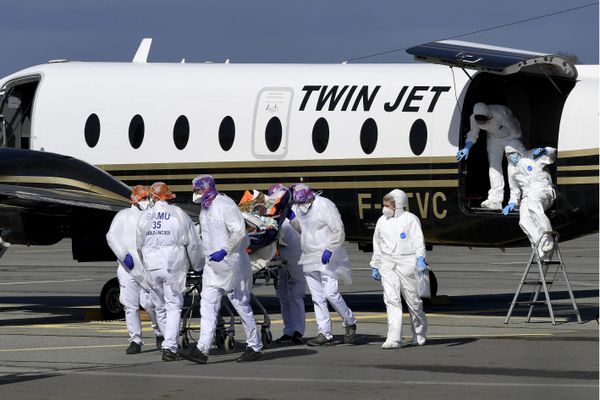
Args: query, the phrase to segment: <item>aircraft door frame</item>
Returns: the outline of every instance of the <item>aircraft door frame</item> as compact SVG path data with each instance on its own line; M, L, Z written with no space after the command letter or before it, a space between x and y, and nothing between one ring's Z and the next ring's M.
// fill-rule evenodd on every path
M289 123L293 98L293 89L285 87L268 87L262 89L258 94L256 99L252 133L252 149L253 155L257 158L284 158L288 152ZM278 146L274 149L269 148L267 142L267 128L270 124L276 127L275 131L275 135L279 134L276 118L281 126L281 139Z

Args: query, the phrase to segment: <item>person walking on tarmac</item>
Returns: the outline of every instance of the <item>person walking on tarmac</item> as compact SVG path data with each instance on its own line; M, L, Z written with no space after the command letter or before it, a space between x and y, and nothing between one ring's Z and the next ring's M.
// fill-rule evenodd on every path
M109 246L118 259L117 275L120 288L119 301L124 306L126 324L129 334L129 346L126 350L126 354L139 354L143 345L141 320L139 310L140 305L144 308L150 317L159 350L163 339L162 334L158 327L155 309L150 299L151 279L149 273L139 259L136 249L136 225L142 212L151 206L150 194L146 186L138 185L133 188L130 198L132 204L130 208L119 211L114 217L106 237Z
M200 333L197 345L182 351L182 357L199 364L205 364L215 335L217 320L223 295L227 296L241 318L246 337L247 346L244 353L236 360L240 362L259 361L262 356L262 344L252 309L249 303L252 281L250 259L245 249L250 245L245 230L245 221L236 203L228 197L219 193L216 187L214 178L208 175L201 175L192 180L193 202L201 205L200 220L202 243L208 261L203 270L200 312Z
M195 270L201 270L204 264L204 257L200 240L196 232L191 218L180 208L167 202L175 197L164 182L156 182L150 187L150 192L155 202L155 206L144 212L137 223L137 248L141 253L151 276L153 287L150 298L156 307L159 326L164 335L162 361L178 361L178 342L180 327L180 321L187 273L190 266Z
M525 148L521 140L522 134L520 123L509 108L503 105L489 105L479 102L474 105L473 112L470 118L470 130L467 134L465 147L457 152L457 160L467 159L471 148L478 139L480 130L485 130L487 134L487 153L489 165L489 178L490 186L487 199L481 203L481 207L490 209L501 210L504 196L504 179L502 167L502 163L505 146L509 145L520 151L524 152ZM509 175L511 167L509 164Z
M556 149L551 147L539 148L527 151L522 151L507 145L505 151L510 164L515 167L509 172L509 184L511 191L509 203L503 210L503 214L507 215L516 208L520 200L519 213L519 225L531 242L532 247L537 245L539 240L538 257L543 260L547 259L553 249L553 238L549 235L544 235L545 232L552 232L551 222L544 212L555 202L556 195L551 176L545 167L555 162L556 156ZM540 240L543 234L544 238Z
M417 292L416 269L425 270L427 266L425 259L425 244L420 222L414 214L404 210L407 203L406 193L398 189L394 189L383 198L382 216L378 219L373 236L373 254L371 262L373 280L381 281L384 291L384 300L387 309L388 329L386 341L381 345L382 349L393 349L401 347L402 335L402 305L401 298L403 297L409 309L412 333L412 345L424 345L426 341L427 321L422 302Z
M283 335L274 341L277 343L290 343L299 345L304 344L303 336L305 331L305 309L304 298L306 285L302 267L298 262L302 253L300 235L292 226L286 217L281 227L283 233L282 238L284 245L280 249L280 255L285 262L282 267L278 272L279 283L276 287L276 292L280 303L282 319L284 324ZM280 184L275 184L268 191L269 196L277 195L280 191L288 191L289 189Z
M306 342L310 346L324 346L333 344L333 336L331 332L331 322L328 307L328 301L341 317L345 328L344 344L353 344L356 331L356 319L352 311L347 305L339 292L338 280L346 284L351 284L351 274L348 257L344 245L345 238L344 227L339 212L333 202L316 194L307 186L303 184L298 184L294 186L293 197L294 202L293 209L294 217L291 221L293 227L300 233L302 254L299 262L302 266L305 278L311 294L318 326L318 336Z

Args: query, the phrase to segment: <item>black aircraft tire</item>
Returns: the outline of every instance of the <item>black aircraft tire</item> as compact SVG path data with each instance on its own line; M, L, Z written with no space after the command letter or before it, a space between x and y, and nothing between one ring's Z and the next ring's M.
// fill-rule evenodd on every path
M103 287L100 296L100 301L101 311L104 319L109 320L120 319L124 318L124 310L123 306L119 301L120 288L118 278L115 277L108 281Z

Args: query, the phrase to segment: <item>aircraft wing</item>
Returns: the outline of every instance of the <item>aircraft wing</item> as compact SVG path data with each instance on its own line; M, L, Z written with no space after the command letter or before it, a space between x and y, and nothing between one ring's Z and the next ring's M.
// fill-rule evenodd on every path
M129 203L125 199L121 200L104 196L95 192L84 192L61 188L49 188L4 184L0 184L0 210L6 209L39 214L68 215L72 213L74 208L82 208L93 209L117 212L122 209L128 207Z

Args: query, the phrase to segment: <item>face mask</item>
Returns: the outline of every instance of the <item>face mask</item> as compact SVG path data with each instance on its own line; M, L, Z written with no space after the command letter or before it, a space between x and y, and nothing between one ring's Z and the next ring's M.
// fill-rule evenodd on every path
M199 204L200 203L201 203L203 195L201 194L193 193L193 203Z
M521 156L517 153L510 153L512 154L508 154L507 157L512 164L515 165L518 163L521 158Z
M391 208L387 207L383 207L382 209L382 213L386 218L390 218L394 216L395 210Z
M142 211L144 211L151 207L152 205L151 201L147 199L146 200L142 200L137 203L138 208Z
M308 212L311 207L312 204L310 203L306 203L298 205L298 209L300 213L305 214Z

